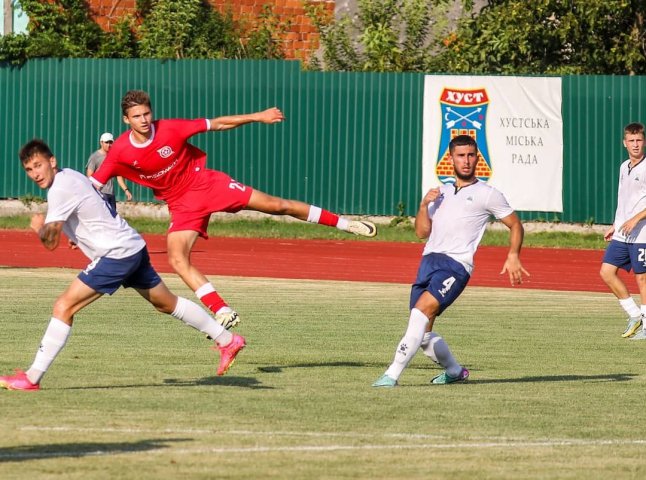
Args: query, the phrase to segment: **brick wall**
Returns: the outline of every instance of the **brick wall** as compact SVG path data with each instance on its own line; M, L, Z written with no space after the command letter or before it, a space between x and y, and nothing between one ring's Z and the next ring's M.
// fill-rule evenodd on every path
M306 15L303 6L303 0L207 0L222 13L230 8L235 19L240 19L252 24L256 15L260 13L265 5L271 5L271 10L283 20L290 25L289 29L284 38L284 48L287 58L305 60L319 47L319 36ZM98 24L107 31L123 15L134 12L136 7L136 0L87 0ZM317 0L329 13L334 14L335 0Z
M136 7L136 0L88 0L88 3L96 21L103 28L107 30L121 17L126 14L134 12Z

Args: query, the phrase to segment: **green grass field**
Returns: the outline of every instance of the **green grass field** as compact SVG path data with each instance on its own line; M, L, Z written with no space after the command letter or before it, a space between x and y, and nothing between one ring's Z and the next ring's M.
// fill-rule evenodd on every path
M214 283L244 317L239 329L250 344L226 376L215 377L216 357L205 338L176 320L157 313L133 292L121 290L111 298L103 298L78 315L70 342L43 381L41 392L0 392L0 479L173 479L180 478L273 479L646 479L646 418L644 409L646 343L619 338L625 323L616 301L608 294L498 289L470 287L436 324L435 330L445 337L456 356L472 371L468 384L430 386L429 379L441 371L420 353L400 380L402 386L388 391L370 387L389 363L407 320L408 285L367 283L213 277ZM53 269L5 269L0 269L1 373L29 366L49 318L52 302L77 272ZM178 294L193 298L181 282L171 275L163 277Z

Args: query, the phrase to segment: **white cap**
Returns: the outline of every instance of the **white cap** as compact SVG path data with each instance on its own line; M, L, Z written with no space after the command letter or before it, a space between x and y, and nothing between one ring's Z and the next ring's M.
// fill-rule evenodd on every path
M103 142L114 141L113 135L107 131L100 136L100 141Z

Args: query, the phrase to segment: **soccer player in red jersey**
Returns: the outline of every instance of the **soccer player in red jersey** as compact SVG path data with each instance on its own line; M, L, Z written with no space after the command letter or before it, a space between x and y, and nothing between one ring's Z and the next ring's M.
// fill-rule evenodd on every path
M116 140L101 167L90 178L98 188L115 176L121 176L153 190L155 197L167 203L171 219L167 237L167 244L169 263L175 271L215 315L216 320L229 329L239 322L238 314L226 304L206 277L190 262L190 253L198 237L208 238L207 227L211 214L217 212L236 212L246 209L277 215L287 215L306 221L334 227L355 234L371 237L376 235L376 227L372 222L349 220L316 206L272 196L235 181L226 173L206 168L206 153L187 142L192 135L209 131L224 131L255 122L270 124L283 122L284 116L277 107L249 114L223 116L211 119L153 119L150 97L145 91L131 90L124 95L121 104L124 122L131 128Z

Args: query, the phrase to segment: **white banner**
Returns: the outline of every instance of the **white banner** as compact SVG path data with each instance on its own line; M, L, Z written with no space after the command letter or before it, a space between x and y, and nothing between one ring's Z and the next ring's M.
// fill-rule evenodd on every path
M430 188L453 180L453 171L448 155L448 142L457 135L468 134L475 138L479 146L480 159L476 175L502 191L514 210L562 212L562 188L563 146L561 104L561 79L556 77L429 76L425 76L424 96L422 195Z

